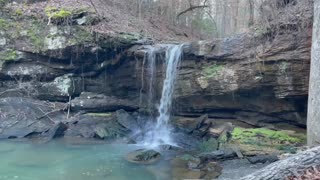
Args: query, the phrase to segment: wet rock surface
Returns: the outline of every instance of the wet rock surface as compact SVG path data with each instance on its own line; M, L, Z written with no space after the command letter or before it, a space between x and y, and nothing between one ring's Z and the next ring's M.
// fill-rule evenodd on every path
M263 164L269 162L267 163L272 163L279 160L280 159L276 156L278 155L257 155L259 156L247 157L247 158L250 163L255 164L259 163Z
M237 159L233 160L228 160L221 163L222 170L222 174L216 179L221 180L229 180L240 179L240 178L252 173L268 165L268 163L264 164L258 164L252 165L248 160L244 159Z
M87 92L83 92L80 96L71 101L71 106L73 110L78 111L82 111L80 110L91 112L106 112L115 111L121 109L132 111L138 109L138 106L132 102L125 99L122 99L115 97L106 96L102 94L98 94Z
M43 102L31 99L25 98L11 97L13 98L0 98L0 130L1 128L0 137L3 138L22 138L26 137L30 135L37 134L39 135L44 134L54 127L56 122L58 122L57 118L56 120L52 119L51 116L54 115L57 117L63 115L59 112L46 115L46 113L52 111L50 104L46 104Z
M224 160L233 159L237 157L237 153L234 151L230 149L225 149L227 150L219 150L211 152L206 153L202 153L198 155L201 160L205 161L216 160L214 161L220 160Z
M43 138L46 140L50 140L55 138L68 137L94 138L101 139L114 139L128 136L134 126L128 126L128 124L133 123L134 125L134 118L123 109L113 113L104 113L74 114L67 118L66 104L62 103L54 103L35 100L30 98L14 97L9 97L7 98L0 98L0 135L1 139L14 138Z
M154 150L142 149L138 149L140 150L137 150L128 154L125 158L128 161L133 163L142 164L151 164L156 162L160 160L161 156L162 155L158 152Z
M219 164L215 162L203 162L198 158L188 154L184 154L184 155L179 156L174 159L171 161L172 169L172 175L173 179L205 179L207 180L217 178L221 173L222 168L221 168Z
M117 112L113 113L92 113L75 116L68 120L69 127L65 134L65 136L89 138L95 138L108 140L113 139L122 138L128 136L130 132L130 129L128 129L118 122L118 119L122 119L119 121L124 121L127 117L129 120L131 116L126 112L122 109L121 113ZM123 116L119 116L120 113Z

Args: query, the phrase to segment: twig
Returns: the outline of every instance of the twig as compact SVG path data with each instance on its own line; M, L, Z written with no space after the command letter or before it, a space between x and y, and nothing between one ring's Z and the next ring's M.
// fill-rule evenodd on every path
M177 18L178 20L180 16L190 11L192 11L196 9L202 8L206 8L210 6L206 4L207 2L207 0L204 1L203 5L198 5L196 6L192 4L190 0L189 1L189 8L186 8L188 9L181 11L183 12L178 13Z
M69 119L70 110L71 106L71 96L69 96L68 109L67 115L67 119Z
M0 93L0 97L1 96L6 93L10 92L19 91L23 89L21 88L16 88L14 89L9 89L4 91Z
M60 111L60 109L45 113L39 106L38 108L43 114L44 112L44 115L36 119L38 119L38 120L43 118L44 117L48 117L51 122L55 123L55 121L53 121L51 117L48 115L54 112Z
M98 13L97 9L92 0L90 0L90 2L94 9L97 15L100 17L99 13Z

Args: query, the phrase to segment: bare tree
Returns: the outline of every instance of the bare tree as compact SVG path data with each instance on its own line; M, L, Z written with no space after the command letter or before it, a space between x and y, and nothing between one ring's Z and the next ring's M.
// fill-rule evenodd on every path
M189 4L189 7L186 9L178 13L177 18L178 18L182 15L188 12L192 11L196 9L207 8L210 6L208 5L207 4L208 0L205 0L203 4L199 5L194 5L192 1L193 0L188 0Z
M310 146L315 145L319 145L320 143L320 109L319 111L320 103L320 96L319 98L320 90L320 18L319 20L320 14L320 0L315 0L314 3L314 11L313 34L312 46L311 59L311 65L309 87L309 92L308 115L308 121L307 125L308 131L308 143Z
M249 27L253 25L254 23L254 0L249 0L249 10L250 14L249 21Z

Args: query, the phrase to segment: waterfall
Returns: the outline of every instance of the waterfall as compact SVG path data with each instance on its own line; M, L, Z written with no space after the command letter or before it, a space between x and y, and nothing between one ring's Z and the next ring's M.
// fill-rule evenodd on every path
M144 139L144 144L152 147L156 147L161 144L175 144L171 138L171 128L169 124L170 117L172 104L172 100L174 91L174 87L177 74L182 54L182 49L183 45L166 45L166 58L165 56L166 64L166 70L165 77L162 90L162 95L160 101L160 105L158 109L159 115L155 124L154 123L147 133ZM153 94L150 93L151 97L148 98L153 98ZM150 80L154 80L151 77ZM154 69L152 67L153 71L154 74ZM153 83L152 81L148 84ZM149 58L153 59L152 57Z
M155 47L149 46L145 46L146 50L145 49L145 54L143 59L141 75L141 87L140 92L139 107L142 107L143 102L143 91L145 90L147 93L147 105L146 109L148 113L152 116L154 104L154 88L156 72L156 56L157 50ZM147 81L147 87L145 87L145 77L148 78Z
M156 73L156 50L154 47L150 46L148 50L147 59L148 57L148 74L149 78L148 89L148 101L147 106L148 112L150 115L151 116L153 115L154 99L154 89Z

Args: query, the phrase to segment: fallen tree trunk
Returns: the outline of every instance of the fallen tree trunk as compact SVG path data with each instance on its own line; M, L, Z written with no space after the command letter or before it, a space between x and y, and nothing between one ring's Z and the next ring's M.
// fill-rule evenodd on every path
M269 165L262 169L250 175L241 178L241 180L276 180L285 179L289 177L298 177L303 174L304 174L305 170L309 169L313 167L318 166L320 165L320 146L309 150L305 151L293 156L286 159L281 160Z

